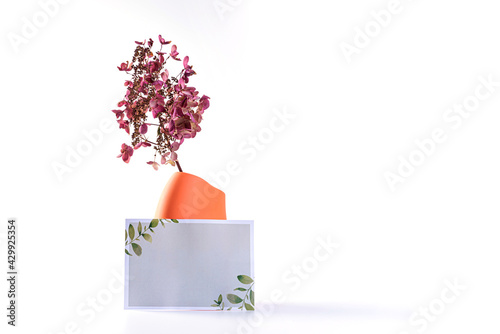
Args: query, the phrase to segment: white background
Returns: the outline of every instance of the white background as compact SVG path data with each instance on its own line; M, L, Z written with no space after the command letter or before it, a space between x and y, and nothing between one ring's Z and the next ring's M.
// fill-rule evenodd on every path
M365 1L157 1L66 1L31 38L15 49L7 36L22 35L23 26L43 11L38 1L1 1L2 51L1 187L2 261L6 265L5 234L7 218L16 217L19 225L19 307L17 332L28 333L304 333L461 333L498 331L499 296L498 243L499 156L500 86L455 130L442 118L447 109L473 95L481 75L500 81L500 56L498 6L491 0L459 1L401 0L399 12L348 61L341 49L342 42L354 45L358 29L377 28L371 12L387 9L389 0ZM157 313L123 310L123 292L116 292L116 273L123 272L123 219L153 216L161 190L175 168L163 167L157 172L146 164L152 154L137 151L128 165L116 157L127 135L115 127L60 181L53 169L54 162L64 164L69 151L87 140L83 131L99 131L101 121L115 117L111 111L123 95L126 75L115 67L131 58L136 41L161 34L178 45L181 56L188 55L198 74L189 82L211 98L211 107L206 111L199 136L185 143L178 154L184 170L206 179L226 192L228 219L255 219L256 302L275 308L263 316L216 313ZM399 155L407 159L417 148L415 140L429 139L434 128L444 129L448 140L436 146L432 154L392 191L383 174L397 172ZM250 147L249 137L268 134L275 110L286 110L295 116L253 156L238 151L239 146ZM333 254L319 264L312 258L320 237L341 243ZM448 305L439 300L446 280L457 281L466 288ZM409 317L432 305L439 313L425 326L412 324ZM292 267L304 265L311 271L298 288L286 280ZM225 171L228 162L237 161L240 168L236 174L217 183L211 175ZM268 304L272 291L282 291L286 300L276 305ZM5 279L0 286L3 306L7 304ZM221 3L231 8L222 13L214 6ZM102 302L93 309L88 305L92 299ZM3 314L2 328L9 327Z

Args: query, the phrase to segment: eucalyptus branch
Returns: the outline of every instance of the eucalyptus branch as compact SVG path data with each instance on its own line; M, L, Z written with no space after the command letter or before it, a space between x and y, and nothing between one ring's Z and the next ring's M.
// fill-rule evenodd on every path
M243 299L243 303L245 302L247 298L250 291L254 291L252 290L251 290L254 285L254 281L247 290L247 291Z
M142 253L142 247L137 243L141 237L145 240L151 243L152 241L152 236L146 232L150 232L148 231L155 233L153 229L157 227L160 222L164 228L165 226L164 220L168 223L179 223L178 219L153 219L149 224L142 229L142 225L139 221L137 228L137 237L135 237L136 230L132 224L129 224L128 229L125 229L125 253L130 256L133 255L126 249L131 245L134 253L139 257Z
M238 275L237 278L242 284L249 285L249 288L238 287L233 290L236 291L246 291L245 296L242 298L235 294L227 294L226 297L228 302L236 305L241 304L238 309L252 310L251 311L255 310L254 305L255 305L254 300L254 293L253 289L254 283L254 279L246 275ZM222 295L219 295L219 300L214 300L215 304L210 305L213 307L217 307L222 310L224 309L224 305ZM227 310L231 310L232 306L227 309Z

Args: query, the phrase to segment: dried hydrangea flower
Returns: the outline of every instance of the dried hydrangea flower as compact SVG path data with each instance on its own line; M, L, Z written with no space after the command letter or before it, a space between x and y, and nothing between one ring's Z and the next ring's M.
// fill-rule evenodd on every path
M181 60L175 44L171 46L169 53L162 51L162 47L171 43L159 35L160 51L152 52L154 41L151 39L140 42L136 41L136 48L131 62L127 61L120 64L117 70L126 72L131 78L125 81L126 92L124 97L118 104L118 109L112 110L116 117L120 129L124 129L132 138L131 146L123 143L120 156L124 162L128 163L134 151L142 147L153 147L155 160L146 162L157 170L160 164L166 164L177 165L178 169L182 172L178 159L177 151L186 138L194 138L201 129L200 125L204 111L210 106L209 97L205 95L200 96L195 87L187 86L190 77L196 74L189 62L189 56L184 56L182 63L183 68L177 76L171 76L165 66L168 59ZM157 153L160 157L160 163L155 162ZM147 136L152 136L157 138L151 138Z

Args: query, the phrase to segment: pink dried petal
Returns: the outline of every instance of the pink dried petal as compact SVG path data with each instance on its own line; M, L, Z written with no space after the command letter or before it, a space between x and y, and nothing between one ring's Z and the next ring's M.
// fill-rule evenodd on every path
M177 47L174 43L174 46L173 44L171 48L171 52L170 54L173 59L180 61L180 59L176 57L178 56L176 55L180 54L177 52Z
M161 35L157 36L159 37L159 40L162 45L165 45L171 43L171 41L165 41L165 40Z
M153 161L149 161L148 163L147 161L147 164L152 165L155 170L158 170L159 165L158 163Z
M152 113L154 118L156 118L160 113L165 111L165 108L163 106L159 105L152 109Z
M134 151L133 148L125 144L122 144L121 153L121 157L124 162L127 163L130 161L131 156L132 156Z
M165 69L165 71L161 73L161 76L163 80L164 81L166 82L168 80L169 74L168 70Z
M173 151L177 151L178 150L180 145L179 142L173 142L171 146L171 150Z
M116 116L116 118L122 120L124 116L123 113L125 112L122 110L112 110L112 112L114 112Z
M163 81L159 80L158 80L153 83L153 84L155 88L157 91L161 89L164 83Z

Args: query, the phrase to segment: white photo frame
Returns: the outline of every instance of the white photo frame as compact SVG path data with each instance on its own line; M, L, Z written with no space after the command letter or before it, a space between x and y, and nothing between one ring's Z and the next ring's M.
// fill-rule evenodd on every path
M253 220L180 220L126 219L125 272L125 309L204 310L254 310L254 294ZM136 240L133 246L131 236Z

